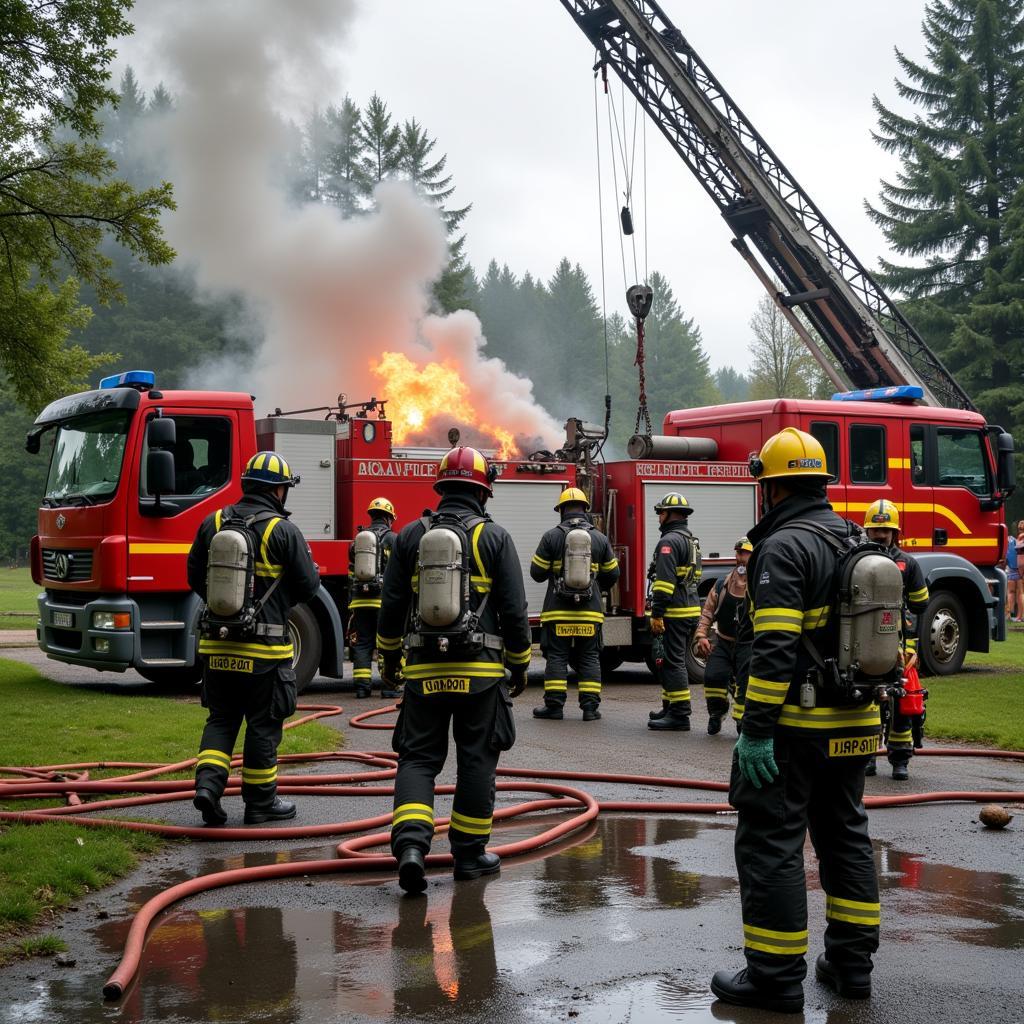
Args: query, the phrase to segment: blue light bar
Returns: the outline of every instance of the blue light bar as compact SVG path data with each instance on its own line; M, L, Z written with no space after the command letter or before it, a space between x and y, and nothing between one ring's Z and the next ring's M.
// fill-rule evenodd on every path
M909 403L922 400L924 396L924 391L922 387L913 385L895 386L834 393L831 399L835 401L881 401Z
M140 391L145 391L155 387L155 373L151 371L133 370L103 378L100 383L100 389L107 389L123 387L135 388Z

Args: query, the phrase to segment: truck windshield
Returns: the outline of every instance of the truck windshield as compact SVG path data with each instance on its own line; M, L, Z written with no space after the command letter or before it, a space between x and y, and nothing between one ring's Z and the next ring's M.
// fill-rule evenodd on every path
M121 473L131 410L113 410L108 412L90 414L66 421L59 426L54 446L44 500L47 506L96 504L113 496L117 489Z

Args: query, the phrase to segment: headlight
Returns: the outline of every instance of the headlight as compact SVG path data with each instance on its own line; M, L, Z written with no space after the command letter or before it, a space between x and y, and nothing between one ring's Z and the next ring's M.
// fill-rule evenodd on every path
M92 628L105 630L126 629L130 628L131 624L131 613L99 612L92 613Z

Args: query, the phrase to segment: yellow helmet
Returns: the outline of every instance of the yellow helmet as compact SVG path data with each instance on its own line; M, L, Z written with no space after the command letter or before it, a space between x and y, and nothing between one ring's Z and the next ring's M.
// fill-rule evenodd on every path
M577 487L567 487L561 494L553 509L555 511L559 511L562 506L569 503L582 503L587 511L591 508L591 504L584 491Z
M824 448L819 441L810 434L792 427L788 427L766 440L759 454L751 454L749 461L750 474L757 480L796 477L829 477Z
M896 505L885 499L880 499L868 507L866 511L863 525L865 529L875 528L888 529L899 531L900 527L899 511Z
M745 535L737 541L735 545L735 550L740 551L753 552L753 545Z
M377 497L372 500L366 510L371 513L375 511L384 513L393 518L397 518L393 504L387 498L381 497Z
M694 510L689 505L687 499L679 492L669 492L663 496L661 500L654 506L654 510L659 513L664 512L677 511L687 516L691 514Z

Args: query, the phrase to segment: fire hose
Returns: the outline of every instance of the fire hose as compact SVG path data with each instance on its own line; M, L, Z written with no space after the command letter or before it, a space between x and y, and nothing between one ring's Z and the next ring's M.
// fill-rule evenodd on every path
M203 875L171 887L149 900L136 914L127 937L122 960L102 989L106 1000L119 999L137 973L149 928L159 913L186 897L225 886L289 877L370 872L393 873L397 865L393 856L368 852L389 843L389 831L371 832L391 825L391 813L342 822L307 826L239 827L191 827L81 815L193 798L194 780L159 780L156 776L193 768L196 758L175 763L97 762L29 767L0 767L0 789L0 800L64 797L65 805L22 812L0 811L0 821L30 824L75 817L77 824L93 827L114 827L200 841L309 839L324 836L353 836L338 843L335 858L292 862L226 870ZM564 782L592 782L727 793L729 783L707 780L592 772L499 768L499 777L521 781L498 781L497 791L539 794L540 798L494 809L494 820L504 822L541 811L567 811L571 816L529 838L488 848L503 858L546 856L560 846L585 839L601 812L719 814L732 812L732 806L723 802L606 801ZM326 752L280 755L281 764L351 762L360 769L340 774L284 775L278 777L278 792L290 795L364 797L392 797L394 785L367 785L394 780L398 756L390 751ZM943 791L864 798L868 809L942 802L1024 802L1024 791ZM917 756L970 757L1024 761L1024 752L966 748L935 748L917 752ZM355 715L349 722L354 728L391 730L392 724L369 721L397 711L397 704ZM298 710L308 713L284 726L292 729L314 719L340 714L343 708L332 705L303 705ZM100 780L89 779L90 770L127 769L127 773ZM427 867L451 866L451 854L427 855ZM229 776L225 796L240 795L240 777ZM440 817L435 825L438 833L446 831L449 819ZM454 785L438 785L437 794L453 794ZM112 797L82 803L83 795L107 795ZM240 768L241 757L234 757L231 768Z

